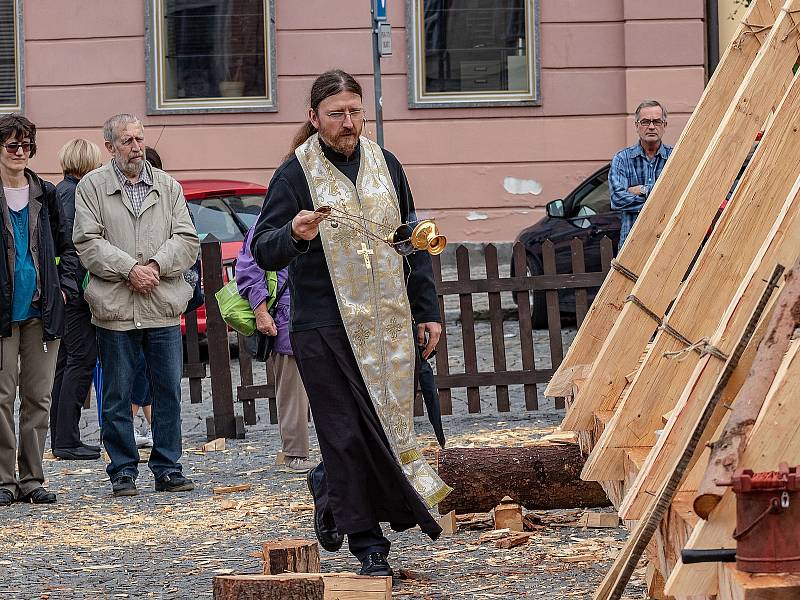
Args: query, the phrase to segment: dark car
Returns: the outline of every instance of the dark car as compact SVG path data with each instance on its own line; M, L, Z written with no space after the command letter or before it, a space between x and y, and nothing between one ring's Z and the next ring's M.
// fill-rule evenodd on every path
M600 247L601 241L606 236L611 238L615 254L619 243L621 221L619 213L611 211L608 178L610 163L588 177L563 199L556 199L546 205L547 215L537 223L521 231L516 240L523 243L526 251L528 271L533 276L543 274L542 243L549 239L555 245L556 273L572 273L572 264L570 244L575 237L583 241L586 272L602 271ZM531 294L532 308L532 317L535 327L543 327L547 325L545 292L535 292ZM567 316L575 313L575 298L573 290L559 290L561 314ZM589 302L593 299L598 288L589 288L588 293ZM513 261L510 275L515 276Z

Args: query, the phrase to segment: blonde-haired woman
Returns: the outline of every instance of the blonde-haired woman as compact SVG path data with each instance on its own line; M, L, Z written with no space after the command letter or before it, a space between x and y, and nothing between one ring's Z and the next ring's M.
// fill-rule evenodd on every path
M82 406L89 389L97 357L95 330L92 324L89 306L84 299L81 284L87 272L80 263L77 268L76 283L81 293L67 301L65 313L65 330L59 351L53 388L50 419L51 444L54 455L61 459L74 460L91 460L100 458L99 447L84 444L80 439L79 424ZM100 166L103 159L98 145L84 139L73 139L66 143L57 154L65 178L56 187L56 193L63 212L68 230L72 230L75 213L75 190L80 179L89 172Z

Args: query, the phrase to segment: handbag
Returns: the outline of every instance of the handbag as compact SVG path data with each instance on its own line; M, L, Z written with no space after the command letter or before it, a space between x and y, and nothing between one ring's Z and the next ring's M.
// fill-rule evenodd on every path
M262 333L256 329L253 334L244 338L245 351L255 360L261 362L266 362L273 350L277 336L269 336ZM267 311L274 320L278 307L278 301L283 294L288 284L288 277L275 296L271 306Z

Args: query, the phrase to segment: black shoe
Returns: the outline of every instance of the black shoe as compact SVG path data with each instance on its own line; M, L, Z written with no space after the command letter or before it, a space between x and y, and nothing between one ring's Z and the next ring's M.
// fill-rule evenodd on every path
M91 450L95 452L100 453L101 448L99 445L95 445L87 444L81 441L80 446L89 450Z
M138 490L132 477L123 475L118 477L112 481L112 491L114 497L125 496L134 496L138 494Z
M342 547L344 540L344 536L338 532L330 512L322 510L318 506L312 482L312 475L316 468L308 472L307 477L307 485L314 501L314 531L321 547L327 551L332 552L336 552Z
M176 492L190 491L194 489L194 484L192 480L185 477L179 472L175 472L155 480L155 491L159 492L163 491Z
M99 450L95 451L83 446L78 446L73 448L69 448L53 449L53 454L58 458L66 460L95 460L100 458Z
M367 558L362 561L362 566L359 575L378 576L393 576L393 572L389 564L386 559L381 553L373 552Z
M39 487L24 495L17 500L18 502L38 504L52 504L56 502L56 494L47 490L43 487Z
M9 490L4 488L0 488L0 507L6 507L11 505L15 501L14 494Z

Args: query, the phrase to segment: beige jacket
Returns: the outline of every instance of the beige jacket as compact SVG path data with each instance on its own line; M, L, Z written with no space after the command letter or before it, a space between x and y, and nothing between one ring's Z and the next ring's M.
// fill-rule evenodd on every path
M84 296L91 308L93 324L103 328L120 331L178 325L193 291L192 286L184 280L183 273L195 263L199 248L199 240L190 216L180 184L165 172L152 167L153 187L143 201L139 216L135 217L130 200L124 192L110 162L81 178L76 191L76 208L73 239L80 260L91 275ZM161 281L150 294L142 295L127 288L128 275L135 264L146 265L151 259L160 266Z

